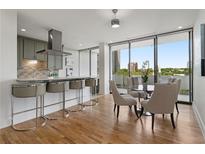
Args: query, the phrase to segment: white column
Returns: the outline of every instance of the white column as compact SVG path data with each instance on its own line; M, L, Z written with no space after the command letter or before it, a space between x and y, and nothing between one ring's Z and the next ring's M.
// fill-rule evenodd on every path
M107 44L105 43L100 43L99 46L99 70L100 86L99 93L103 95L108 94L109 94L109 48Z
M15 10L0 10L0 128L2 128L10 125L11 110L10 107L11 101L10 97L11 91L11 84L17 77L17 11Z

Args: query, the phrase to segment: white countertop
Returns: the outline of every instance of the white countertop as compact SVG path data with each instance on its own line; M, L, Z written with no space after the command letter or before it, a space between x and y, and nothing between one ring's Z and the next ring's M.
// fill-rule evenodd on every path
M30 78L20 79L16 79L17 82L45 82L60 81L65 81L82 79L95 78L99 78L96 76L72 76L68 77L55 77L41 78Z

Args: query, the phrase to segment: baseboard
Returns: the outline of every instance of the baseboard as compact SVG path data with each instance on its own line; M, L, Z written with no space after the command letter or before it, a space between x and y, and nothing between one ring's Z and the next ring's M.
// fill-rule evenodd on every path
M205 125L201 118L201 117L195 104L194 102L192 105L195 116L200 127L204 138L205 140Z

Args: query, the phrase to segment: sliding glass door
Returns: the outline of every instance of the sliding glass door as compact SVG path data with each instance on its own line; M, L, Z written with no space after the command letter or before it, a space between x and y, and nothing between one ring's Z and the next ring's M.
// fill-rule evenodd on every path
M90 51L90 62L91 72L90 72L92 77L96 77L99 76L99 49L94 49Z
M187 29L189 30L171 32L155 35L144 38L140 38L133 40L128 40L124 42L117 43L110 46L110 51L111 61L110 66L111 70L110 74L110 78L116 81L117 87L125 93L127 85L127 76L139 77L140 84L142 84L141 76L142 74L142 68L143 62L147 62L149 66L149 71L148 84L151 85L157 82L164 83L162 82L167 82L169 78L176 78L181 79L181 87L178 98L178 101L183 102L192 102L193 98L192 99L193 94L192 91L193 83L192 79L193 75L192 70L192 41L193 35L192 29Z
M129 65L130 69L130 76L137 77L138 77L139 80L139 84L142 84L142 80L141 79L143 63L148 62L149 70L149 76L147 84L152 85L154 84L154 40L152 39L148 39L150 40L145 40L131 43L130 56L130 61Z
M164 82L168 80L168 78L172 78L172 77L176 78L181 79L181 87L180 92L178 98L179 101L188 102L190 102L190 94L191 90L190 85L190 79L191 71L190 73L189 44L189 34L190 33L186 32L185 33L181 33L177 34L169 35L158 37L158 71L159 69L158 80L160 82Z
M117 86L121 91L122 93L126 92L127 84L127 78L129 75L128 69L129 59L129 49L128 44L124 44L122 45L118 45L114 46L111 48L112 64L112 79L116 82Z
M80 51L79 55L80 53L80 59L79 57L80 61L79 60L80 63L80 74L79 72L80 76L90 76L90 51L88 50L83 50L85 51Z

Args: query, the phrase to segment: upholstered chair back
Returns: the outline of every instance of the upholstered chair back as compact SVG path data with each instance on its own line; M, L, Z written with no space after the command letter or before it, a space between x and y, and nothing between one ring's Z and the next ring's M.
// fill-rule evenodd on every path
M169 113L173 113L174 109L175 102L176 100L176 96L178 89L178 85L175 83L157 83L156 82L155 87L153 94L148 103L146 107L148 110L149 111L153 113L160 114Z
M177 79L172 83L176 83L177 84L177 88L176 99L176 103L178 99L178 95L180 91L181 81L181 79Z
M117 87L115 81L111 80L110 81L110 86L112 93L114 101L115 104L119 105L124 104L125 101L124 100L120 94L119 93L117 89Z

